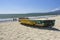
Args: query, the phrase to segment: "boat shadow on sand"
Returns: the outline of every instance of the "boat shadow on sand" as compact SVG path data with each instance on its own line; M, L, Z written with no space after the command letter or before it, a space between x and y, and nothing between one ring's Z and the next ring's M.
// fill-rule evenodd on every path
M23 25L28 27L35 28L45 30L51 30L56 31L60 31L59 29L52 27L45 27L35 26L25 25Z

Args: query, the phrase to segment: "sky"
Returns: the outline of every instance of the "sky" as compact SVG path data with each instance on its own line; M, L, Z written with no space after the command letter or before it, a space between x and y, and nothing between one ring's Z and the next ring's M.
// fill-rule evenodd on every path
M28 13L34 13L47 12L51 11L60 10L60 0L0 0L0 14L18 14L16 13L20 14L23 13L21 14Z

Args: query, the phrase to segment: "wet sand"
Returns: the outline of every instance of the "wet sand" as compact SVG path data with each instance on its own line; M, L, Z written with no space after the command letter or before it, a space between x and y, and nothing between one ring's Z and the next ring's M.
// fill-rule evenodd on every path
M34 27L30 27L22 25L18 22L16 21L8 22L4 22L0 23L0 40L60 40L60 16L55 16L57 17L51 17L54 18L56 20L55 25L53 28L42 28L36 27L38 28Z

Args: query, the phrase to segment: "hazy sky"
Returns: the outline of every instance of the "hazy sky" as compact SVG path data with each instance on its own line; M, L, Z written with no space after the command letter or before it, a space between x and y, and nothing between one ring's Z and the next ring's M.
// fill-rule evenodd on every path
M6 14L11 13L28 13L41 12L47 12L53 10L51 11L58 10L60 7L60 0L0 0L0 14L4 13L2 14L8 13Z

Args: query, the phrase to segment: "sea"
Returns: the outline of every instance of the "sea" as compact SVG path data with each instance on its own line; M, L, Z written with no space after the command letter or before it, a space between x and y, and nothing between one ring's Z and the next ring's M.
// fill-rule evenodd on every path
M17 21L18 19L16 18L24 17L24 15L20 14L0 14L0 22L4 22L11 21Z
M48 18L48 17L56 16L56 15L51 15L49 16L49 15L43 15L41 16L41 15L26 15L26 14L0 14L0 22L4 22L4 21L16 21L16 19L21 18L21 17L29 17L32 18L32 17L39 17L39 18ZM15 19L15 20L14 20Z

